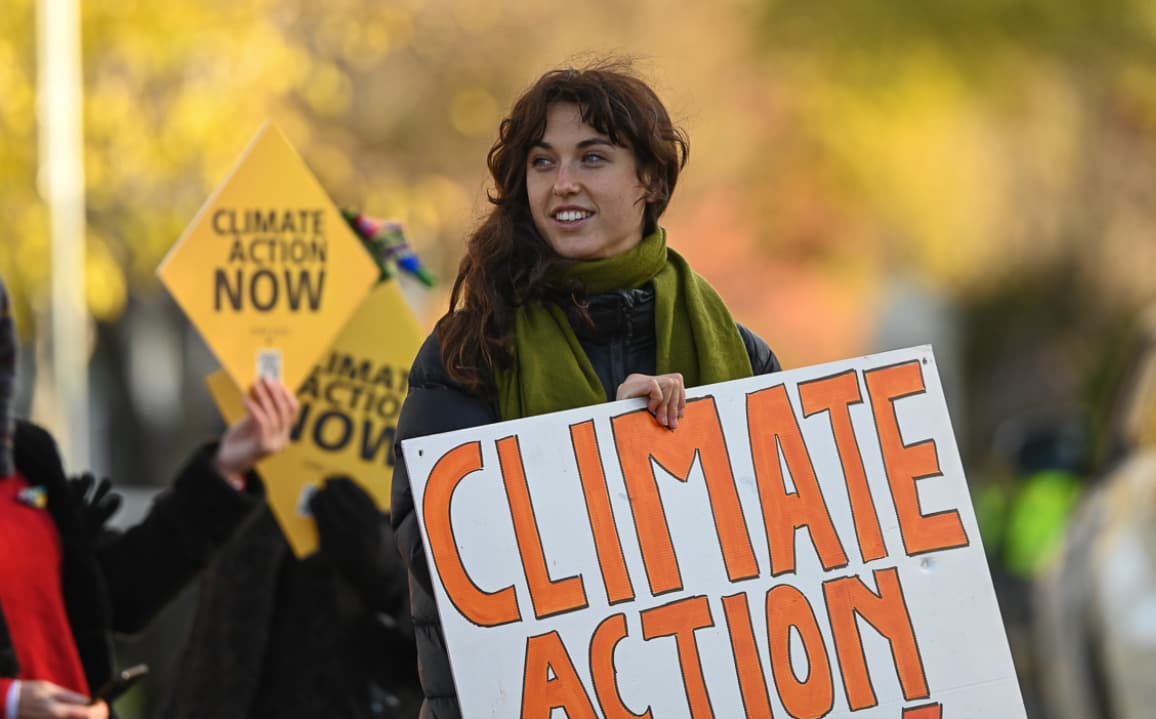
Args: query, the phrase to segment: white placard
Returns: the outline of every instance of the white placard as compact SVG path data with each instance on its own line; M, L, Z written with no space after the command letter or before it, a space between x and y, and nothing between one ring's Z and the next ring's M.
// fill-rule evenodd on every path
M809 717L851 717L867 719L1023 719L1025 714L931 348L924 346L692 389L680 427L672 432L656 424L640 400L629 400L405 441L403 447L463 716L513 719Z

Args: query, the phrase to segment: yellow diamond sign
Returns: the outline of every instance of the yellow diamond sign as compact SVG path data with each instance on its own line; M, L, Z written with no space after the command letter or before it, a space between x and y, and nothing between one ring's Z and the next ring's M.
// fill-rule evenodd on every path
M321 486L326 476L345 473L355 479L375 500L382 511L389 511L393 461L392 447L399 413L408 387L408 371L424 336L396 281L378 283L297 391L301 409L291 434L291 443L285 450L258 463L257 469L266 484L268 501L294 553L300 557L313 553L319 545L315 524L306 511L310 491ZM245 414L240 391L224 371L209 376L206 383L225 421L235 422Z
M234 381L246 389L261 375L277 376L291 389L299 385L377 280L379 270L307 166L278 129L268 122L254 139L224 183L216 190L160 265L158 275Z

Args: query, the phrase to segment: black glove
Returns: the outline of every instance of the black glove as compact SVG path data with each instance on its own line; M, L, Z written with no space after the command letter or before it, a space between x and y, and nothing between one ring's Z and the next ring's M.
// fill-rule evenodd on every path
M391 535L387 516L379 511L371 497L349 476L333 476L326 479L324 486L310 497L309 506L318 527L321 552L361 595L367 605L377 611L392 612L401 599L400 592L408 580Z
M82 531L90 541L95 540L99 535L105 524L120 507L122 503L121 495L111 490L111 481L106 477L97 482L92 472L86 472L78 477L71 477L68 483L69 494L80 518Z

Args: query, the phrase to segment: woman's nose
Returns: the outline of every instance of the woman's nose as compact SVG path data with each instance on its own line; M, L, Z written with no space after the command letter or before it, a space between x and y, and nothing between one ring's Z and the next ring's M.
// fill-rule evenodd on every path
M554 182L553 191L556 196L565 196L573 194L577 192L579 188L569 169L563 164L559 169Z

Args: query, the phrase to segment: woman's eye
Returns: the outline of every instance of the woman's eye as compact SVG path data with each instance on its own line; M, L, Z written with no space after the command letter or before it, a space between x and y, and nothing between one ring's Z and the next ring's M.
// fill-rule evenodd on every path
M599 154L595 153L588 153L583 156L583 161L588 164L596 164L605 160L605 158Z
M548 167L550 165L550 161L548 158L539 156L540 157L534 157L530 159L530 166L539 169Z

